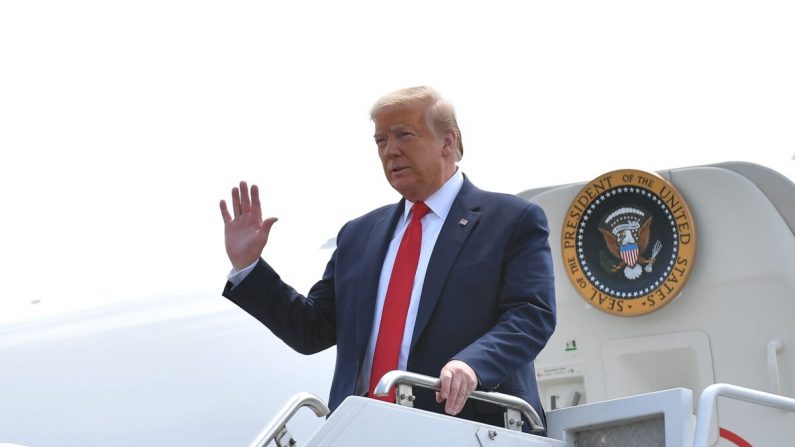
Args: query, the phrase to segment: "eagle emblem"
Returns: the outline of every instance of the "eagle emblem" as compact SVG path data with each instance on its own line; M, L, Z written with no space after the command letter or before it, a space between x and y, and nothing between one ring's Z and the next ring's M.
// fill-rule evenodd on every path
M695 232L692 216L684 199L670 182L657 174L631 169L623 169L602 174L583 186L573 199L564 217L561 232L561 258L573 288L589 304L607 313L624 316L639 316L655 311L678 296L692 269L695 249Z
M598 228L603 237L606 246L612 258L603 253L601 264L608 272L613 273L623 270L624 276L628 279L633 280L639 278L644 271L651 273L657 256L662 248L662 244L658 239L654 244L651 255L648 259L642 255L646 253L651 237L651 224L653 217L643 208L636 206L621 206L606 214L599 224Z

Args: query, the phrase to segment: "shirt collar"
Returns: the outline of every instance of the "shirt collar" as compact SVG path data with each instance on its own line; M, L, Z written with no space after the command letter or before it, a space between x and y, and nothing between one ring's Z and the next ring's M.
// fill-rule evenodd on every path
M460 169L456 169L454 175L443 184L442 187L435 192L429 197L424 202L435 215L439 216L442 220L446 219L453 202L463 186L464 179L463 174ZM403 222L407 221L410 211L414 203L406 199L402 218Z

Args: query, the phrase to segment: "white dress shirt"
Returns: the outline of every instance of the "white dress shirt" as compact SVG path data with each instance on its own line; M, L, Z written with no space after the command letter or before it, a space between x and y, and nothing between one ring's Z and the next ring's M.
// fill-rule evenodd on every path
M438 190L425 200L425 204L431 209L422 219L422 238L421 249L411 295L398 362L397 369L405 370L425 276L432 252L448 213L463 184L463 173L458 169L453 176ZM388 286L397 252L404 233L410 221L410 211L414 204L406 199L402 215L398 221L383 262L376 298L375 310L370 338L361 369L355 392L358 395L364 395L368 390L374 352L380 326L382 312ZM239 271L232 270L228 276L229 281L236 287L253 270L257 262Z

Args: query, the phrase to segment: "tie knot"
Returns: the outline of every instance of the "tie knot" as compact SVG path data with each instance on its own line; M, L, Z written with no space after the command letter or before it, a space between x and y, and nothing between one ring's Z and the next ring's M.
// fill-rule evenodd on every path
M431 209L423 202L418 200L413 206L411 210L412 214L412 219L419 220L427 214Z

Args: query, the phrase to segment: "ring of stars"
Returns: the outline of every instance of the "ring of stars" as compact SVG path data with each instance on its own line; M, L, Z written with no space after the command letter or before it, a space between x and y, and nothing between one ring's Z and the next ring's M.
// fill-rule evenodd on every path
M672 213L666 204L654 194L643 188L622 186L604 192L591 203L580 221L577 236L577 254L583 271L591 283L602 292L616 298L629 299L641 297L652 292L662 284L671 272L678 255L679 239L676 223ZM597 208L609 198L625 194L630 194L641 197L646 201L659 208L666 217L671 230L671 235L668 242L672 248L670 256L663 270L657 274L653 283L645 287L634 290L617 290L608 286L599 280L589 265L584 253L583 242L586 229L592 217L596 219ZM654 264L661 265L665 262L661 259ZM667 241L663 240L663 245Z

